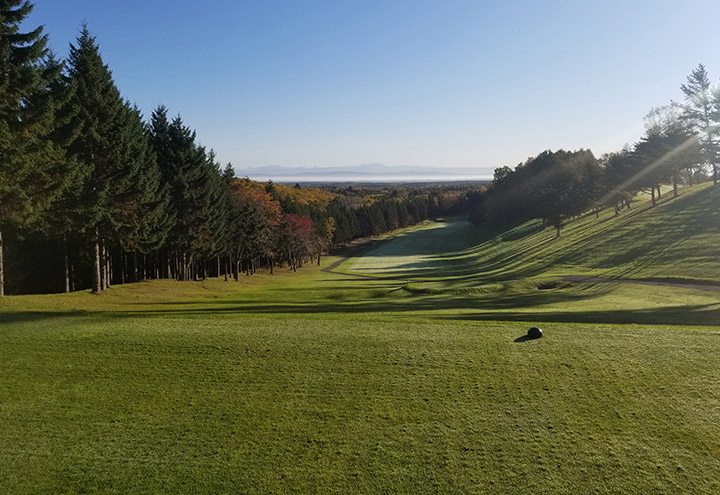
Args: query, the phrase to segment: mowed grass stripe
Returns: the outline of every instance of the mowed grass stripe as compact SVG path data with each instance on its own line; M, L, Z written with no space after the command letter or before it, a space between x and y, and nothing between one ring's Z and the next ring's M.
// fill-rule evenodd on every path
M554 493L594 486L602 493L664 491L712 492L720 487L720 439L716 420L720 398L716 357L720 336L717 329L682 330L671 328L559 325L546 328L546 339L515 344L521 329L511 324L401 323L386 325L348 321L341 326L333 322L295 318L284 320L115 319L102 325L84 318L67 318L46 326L28 323L2 334L1 445L0 478L11 494L44 491L152 491L193 492L231 489L253 493L280 491L354 493L385 491L410 493L520 491Z
M590 214L567 224L562 231L561 237L556 239L554 227L542 229L540 220L536 220L508 229L485 226L476 227L462 219L446 219L406 233L351 261L348 267L354 272L379 276L390 276L463 286L474 286L493 281L514 280L535 277L581 274L615 278L670 278L720 283L720 263L717 256L717 246L720 241L720 189L705 185L683 189L680 197L675 199L666 193L657 208L650 208L649 199L642 197L617 217L611 208L602 211L598 218Z

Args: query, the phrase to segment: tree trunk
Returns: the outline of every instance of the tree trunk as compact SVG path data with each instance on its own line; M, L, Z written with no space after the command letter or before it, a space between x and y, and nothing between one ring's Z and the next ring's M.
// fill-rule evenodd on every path
M121 249L120 257L121 269L120 267L121 273L121 283L124 284L126 283L126 268L127 260L126 253L122 250Z
M656 205L655 187L651 187L651 197L652 207L655 207Z
M64 267L65 289L65 293L70 293L70 275L68 254L67 241L67 235L63 232L63 255Z
M105 288L111 287L112 283L112 256L110 250L106 246L103 241L103 246L105 261Z
M105 254L103 242L101 239L99 242L99 249L100 253L99 257L100 269L100 290L102 291L106 289L105 265Z
M561 227L560 224L557 224L556 227L556 238L559 238L560 236Z
M678 194L678 176L676 173L673 177L673 198L677 198Z
M3 247L3 243L2 230L0 230L0 297L4 296L5 293L4 288L4 268Z
M145 253L143 253L142 266L142 280L146 280L147 278L147 258Z
M717 165L715 164L713 164L713 185L716 186L718 181L718 174Z
M139 280L138 275L139 277L138 264L138 258L137 253L135 250L132 255L133 260L132 275L132 281L134 282L138 282Z
M101 268L102 274L102 284L103 290L109 288L108 265L109 267L108 256L108 251L104 239L101 242L101 260L102 264Z
M655 187L657 187L657 196L659 200L661 197L661 188L659 184Z
M102 290L101 283L101 276L100 253L100 245L98 227L95 228L93 243L93 270L92 293L98 294Z

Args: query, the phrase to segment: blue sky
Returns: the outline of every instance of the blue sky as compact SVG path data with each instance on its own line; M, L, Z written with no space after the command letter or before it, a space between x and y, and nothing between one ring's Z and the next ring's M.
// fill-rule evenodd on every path
M147 116L161 102L197 131L202 144L215 149L221 162L232 162L237 169L269 165L304 166L337 166L376 162L392 165L479 167L512 166L545 149L590 147L598 156L640 138L644 115L652 108L682 98L679 86L698 63L704 63L715 80L719 77L720 1L455 1L305 1L153 0L37 0L28 25L44 24L56 54L65 57L84 20L93 33L124 97L138 104Z

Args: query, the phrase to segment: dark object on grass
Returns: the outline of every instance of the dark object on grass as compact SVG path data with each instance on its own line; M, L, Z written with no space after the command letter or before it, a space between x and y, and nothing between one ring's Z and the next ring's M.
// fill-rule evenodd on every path
M540 338L544 335L541 329L537 327L532 327L528 330L527 334L529 338L534 339Z

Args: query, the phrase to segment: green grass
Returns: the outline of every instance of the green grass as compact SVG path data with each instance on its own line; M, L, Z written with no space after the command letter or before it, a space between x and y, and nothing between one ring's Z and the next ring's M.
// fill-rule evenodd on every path
M452 285L477 285L489 281L545 276L582 274L613 278L647 278L695 280L720 284L720 264L717 245L720 238L720 192L707 184L685 189L677 200L666 193L656 208L651 209L647 198L634 202L632 208L615 217L612 210L604 210L597 220L592 214L571 223L564 228L558 240L552 228L542 229L539 221L530 222L508 230L479 229L467 222L438 223L402 234L396 242L383 245L348 265L351 272L427 280ZM436 235L439 228L443 234Z
M530 249L554 233L538 231L532 223L507 232L487 232L457 221L424 225L366 250L328 274L311 265L296 273L243 277L239 283L216 280L194 283L159 281L113 287L108 293L5 297L0 304L0 493L580 493L719 493L720 487L720 293L663 286L619 284L569 284L556 276L570 274L718 280L718 263L709 256L720 230L694 223L702 205L716 205L718 190L695 189L650 211L642 203L617 218L585 218L566 227L561 238ZM520 339L531 322L542 325L546 337L532 342ZM603 268L610 258L621 259L629 245L645 251L611 268ZM694 225L683 242L671 238L682 225ZM641 229L643 239L632 241L632 229ZM674 219L695 211L675 226ZM401 278L423 279L408 285ZM712 222L714 213L701 213Z

